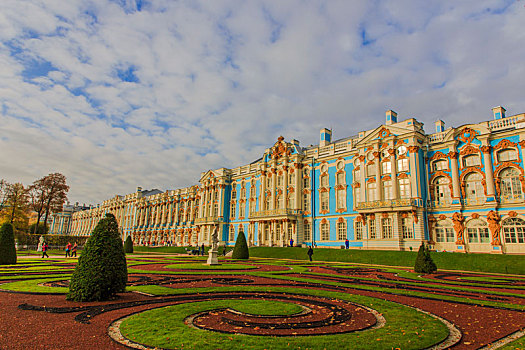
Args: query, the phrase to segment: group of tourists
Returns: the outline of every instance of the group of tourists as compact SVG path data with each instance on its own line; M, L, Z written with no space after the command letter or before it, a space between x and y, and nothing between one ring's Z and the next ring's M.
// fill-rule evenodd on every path
M70 242L68 242L68 244L66 246L66 250L65 257L76 257L77 255L77 243L76 243L72 246Z

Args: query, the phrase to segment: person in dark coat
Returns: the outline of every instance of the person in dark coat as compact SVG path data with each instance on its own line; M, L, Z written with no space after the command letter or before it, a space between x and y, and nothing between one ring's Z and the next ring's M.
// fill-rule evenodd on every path
M42 246L42 257L43 259L45 255L48 259L49 257L47 253L48 247L48 246L47 242L44 242Z
M74 244L71 250L71 254L70 257L77 257L77 243L74 243Z
M312 261L312 259L313 251L312 246L310 246L307 253L309 257L309 260Z
M203 257L205 253L205 247L204 243L202 243L201 248L201 253Z
M349 249L349 241L347 238L345 241L345 248L348 249Z

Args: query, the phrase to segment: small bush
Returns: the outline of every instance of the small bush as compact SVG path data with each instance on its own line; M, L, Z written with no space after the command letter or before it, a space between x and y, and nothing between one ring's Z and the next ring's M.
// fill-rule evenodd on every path
M16 264L17 260L15 242L13 229L13 225L9 223L4 223L0 228L0 265L5 265Z
M85 246L81 254L71 280L67 299L77 301L97 301L108 300L114 297L116 293L125 291L127 280L127 268L125 255L122 242L118 230L118 225L113 214L106 214L105 218L101 219L94 229Z
M124 252L127 253L133 253L133 242L131 238L131 236L127 236L127 237L124 244Z
M414 271L418 273L429 273L427 274L433 273L437 271L437 267L430 255L430 250L426 247L424 243L422 243L419 249L416 259L414 267Z
M249 252L246 239L243 231L240 231L237 238L232 255L233 260L234 259L249 259Z

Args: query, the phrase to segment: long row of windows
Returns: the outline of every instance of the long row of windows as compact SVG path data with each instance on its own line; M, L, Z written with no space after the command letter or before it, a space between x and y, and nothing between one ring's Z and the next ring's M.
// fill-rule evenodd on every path
M518 218L508 218L502 222L503 236L505 243L525 243L525 220ZM466 223L466 235L465 239L470 243L490 243L490 235L487 223L480 219L474 219ZM452 222L446 220L442 220L437 222L434 229L436 242L441 243L452 243L456 241L456 237Z

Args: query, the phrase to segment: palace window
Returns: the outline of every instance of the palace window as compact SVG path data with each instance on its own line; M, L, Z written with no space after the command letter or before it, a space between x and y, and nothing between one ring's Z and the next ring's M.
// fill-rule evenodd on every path
M498 152L497 155L498 162L513 161L518 159L517 153L515 150L511 149L506 149Z
M484 198L484 189L482 183L482 175L478 173L474 172L469 174L465 177L466 199L480 199Z
M292 174L291 171L288 175L288 181L289 185L293 185L295 181L295 177L293 172Z
M233 200L230 204L230 216L231 218L235 218L236 214L236 202L234 201Z
M392 181L390 180L386 180L388 181L383 181L383 199L385 200L389 200L393 199Z
M357 219L354 223L355 235L355 239L358 240L362 240L363 238L363 225L361 221L357 221Z
M370 239L376 239L377 237L376 227L376 223L375 219L370 219L368 224L369 226L369 231Z
M367 200L370 201L375 201L376 199L376 183L374 182L371 182L367 183Z
M271 196L267 194L265 197L265 210L269 210L271 205Z
M213 208L213 216L215 216L215 217L219 215L219 206L218 202L215 202Z
M305 189L310 188L310 179L309 177L305 177L304 179L303 177L303 186Z
M229 236L229 241L234 241L235 239L235 229L234 225L230 225Z
M454 231L452 225L449 221L443 220L437 222L434 229L436 234L436 242L442 243L447 242L454 242L455 238L454 235Z
M382 174L390 174L391 172L391 162L389 161L385 161L383 162L382 163Z
M406 217L407 218L401 218L401 227L402 235L403 239L414 239L414 232L413 228L412 221L410 218Z
M361 174L360 169L355 169L353 172L353 180L357 182L361 180Z
M320 231L321 235L320 240L324 241L328 241L330 237L329 236L329 223L327 222L325 222L320 224Z
M288 208L295 209L295 193L291 192L293 193L289 193L288 198Z
M397 160L397 168L398 172L405 172L409 170L409 162L408 158L402 158Z
M239 210L239 216L240 218L244 218L245 217L246 207L246 202L244 201L240 203Z
M361 200L361 191L360 187L356 187L355 189L354 187L354 197L355 203L359 203Z
M347 236L347 234L346 221L342 221L337 223L337 230L338 240L346 240Z
M254 200L250 200L249 203L249 209L250 213L252 213L256 211L256 201Z
M243 187L241 189L241 199L245 199L246 197L246 189L247 188Z
M480 219L473 219L468 222L466 229L469 243L489 243L490 241L489 236L489 232L487 223Z
M438 160L432 163L432 169L435 173L435 171L443 170L447 170L448 168L448 161L446 160Z
M392 220L391 218L383 218L381 219L382 229L382 238L385 239L393 239Z
M234 188L231 193L231 198L232 200L236 200L237 194L237 192L235 188Z
M479 166L480 164L480 159L478 155L470 155L472 156L467 156L463 158L463 165L464 167Z
M283 177L282 175L278 175L277 178L277 187L282 187L283 185Z
M321 176L321 187L325 187L325 188L329 186L329 178L327 174L325 174Z
M304 194L303 195L303 206L304 204L303 210L308 211L310 210L310 194L306 193Z
M517 169L513 168L505 168L500 174L501 184L500 182L501 196L503 201L508 200L512 200L519 199L523 198L523 194L520 180L519 179L519 173Z
M376 174L376 165L374 164L371 164L367 165L367 175L368 177L375 176Z
M283 209L284 207L284 201L283 203L284 196L282 194L277 196L276 209Z
M287 237L288 242L291 238L292 240L293 234L293 226L292 224L288 224Z
M434 189L434 197L436 201L440 204L447 204L451 203L450 182L450 180L446 177L442 176L437 178L434 181L435 188Z
M346 190L344 189L339 189L335 191L337 192L336 193L337 209L342 209L346 208Z
M505 241L505 243L525 243L525 221L519 218L507 218L502 223Z
M410 198L410 182L408 178L403 178L405 179L400 179L398 180L399 186L399 195L401 199Z
M336 176L336 184L339 185L344 185L345 183L345 173L343 172L338 172Z
M311 226L309 222L305 222L304 225L304 241L310 241L311 239Z
M325 192L321 192L320 196L321 198L321 211L328 211L329 209L329 192L327 191Z

